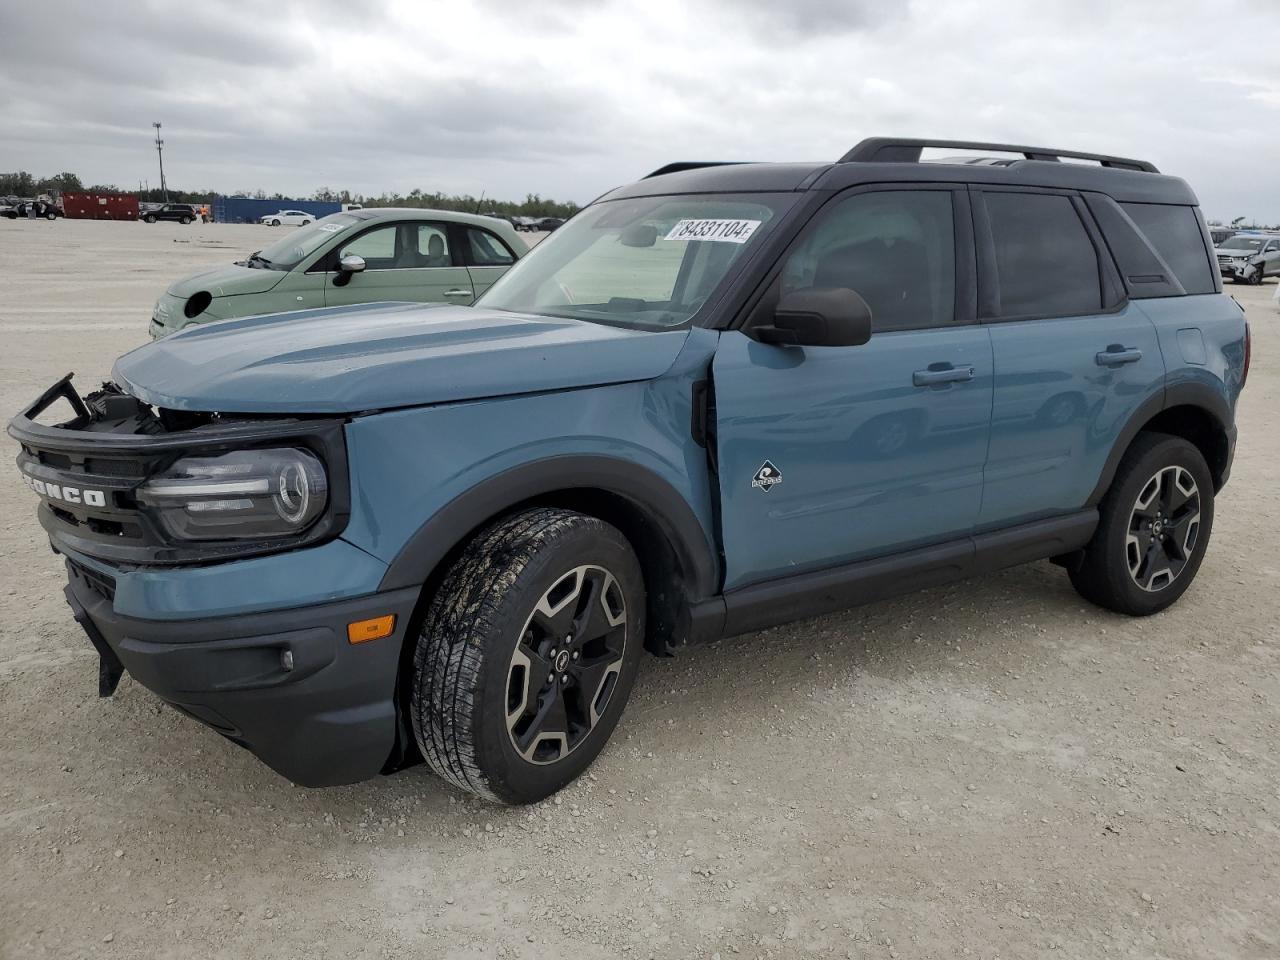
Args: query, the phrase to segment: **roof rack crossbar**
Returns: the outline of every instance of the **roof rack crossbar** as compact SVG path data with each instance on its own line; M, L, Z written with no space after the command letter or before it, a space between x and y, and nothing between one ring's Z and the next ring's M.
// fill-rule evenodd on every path
M739 164L746 161L679 161L666 164L646 175L643 179L647 179L672 173L708 167Z
M923 148L940 148L991 151L1020 154L1026 159L1057 162L1064 158L1095 161L1104 167L1158 173L1158 169L1149 161L1092 153L1008 144L960 141L874 137L863 140L840 158L839 163L862 162L919 162Z

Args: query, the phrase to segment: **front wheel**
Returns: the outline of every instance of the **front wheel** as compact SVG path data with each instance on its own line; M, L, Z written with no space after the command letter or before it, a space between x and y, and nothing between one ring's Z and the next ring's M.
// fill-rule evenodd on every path
M1141 433L1128 450L1101 505L1099 525L1084 552L1084 560L1071 574L1072 585L1083 597L1104 608L1135 616L1152 615L1174 603L1190 585L1201 564L1209 541L1214 515L1213 479L1201 451L1183 438L1157 433Z
M532 803L547 797L580 775L600 752L618 722L634 681L643 647L645 595L641 569L631 546L617 529L593 517L558 508L531 508L497 522L473 538L453 565L428 607L414 653L410 711L415 737L427 764L443 779L478 796L506 803Z
M1247 281L1249 285L1262 285L1264 278L1264 264L1257 264L1254 273L1250 275Z
M153 215L149 214L144 217L145 222L152 224L157 223L157 218Z
M273 219L270 223L271 226L280 226L282 222L278 219Z

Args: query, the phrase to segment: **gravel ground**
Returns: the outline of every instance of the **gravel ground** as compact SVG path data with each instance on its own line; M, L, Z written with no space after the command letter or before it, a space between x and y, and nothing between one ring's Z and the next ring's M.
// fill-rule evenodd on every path
M479 804L437 782L421 767L355 786L314 791L297 788L126 678L113 700L95 697L96 659L59 595L64 573L48 548L7 453L0 490L0 955L5 957L386 958L1074 957L1280 957L1280 631L1280 539L1277 316L1272 284L1229 289L1250 310L1255 366L1240 409L1241 438L1232 481L1220 498L1213 542L1197 581L1174 609L1147 620L1128 620L1085 605L1054 566L1038 564L646 662L622 726L590 775L539 807L507 810ZM69 369L84 388L107 376L113 357L144 340L151 302L169 278L261 247L264 227L0 220L0 410L8 415Z

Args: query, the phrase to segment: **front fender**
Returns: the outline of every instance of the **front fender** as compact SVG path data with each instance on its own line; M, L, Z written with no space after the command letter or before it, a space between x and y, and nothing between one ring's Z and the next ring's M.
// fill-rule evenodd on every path
M714 592L715 576L713 556L706 532L687 500L661 476L633 462L601 456L564 455L535 461L504 471L466 490L439 510L411 536L390 563L379 590L393 590L422 583L453 548L486 521L534 498L567 490L600 490L620 496L641 509L662 531L675 552L689 580L689 588L695 597L705 597Z

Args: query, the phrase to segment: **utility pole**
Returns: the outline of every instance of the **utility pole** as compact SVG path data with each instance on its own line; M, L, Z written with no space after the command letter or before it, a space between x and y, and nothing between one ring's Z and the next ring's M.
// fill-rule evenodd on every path
M168 196L163 167L163 157L162 153L163 141L160 136L161 122L155 122L152 124L156 131L156 137L155 141L159 160L159 165L161 181L161 187L165 203L170 199Z

